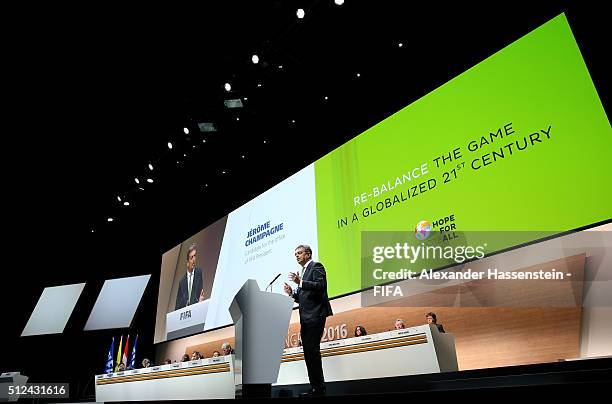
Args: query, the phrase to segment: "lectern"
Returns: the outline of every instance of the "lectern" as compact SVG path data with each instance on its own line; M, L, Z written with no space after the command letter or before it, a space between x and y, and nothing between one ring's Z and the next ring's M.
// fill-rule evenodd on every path
M255 279L248 279L236 294L229 308L230 314L235 324L235 362L234 367L237 386L241 386L242 396L269 396L271 392L271 384L276 383L277 379L293 306L293 299L284 295L261 291Z
M24 386L28 379L28 377L20 374L20 372L5 372L0 375L0 402L14 402L19 399L19 395L15 394L9 394L8 385L20 386Z

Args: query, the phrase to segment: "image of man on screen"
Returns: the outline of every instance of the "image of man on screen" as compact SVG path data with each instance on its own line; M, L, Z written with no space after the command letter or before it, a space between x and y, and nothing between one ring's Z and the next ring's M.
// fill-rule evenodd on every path
M176 299L175 310L183 308L190 305L204 300L203 281L202 270L196 266L197 254L197 248L195 244L190 244L187 255L187 271L179 283L179 285Z
M325 395L325 385L320 350L320 344L325 326L326 318L333 315L327 292L326 272L322 263L312 261L312 249L307 245L299 245L294 252L297 262L302 268L301 277L298 273L290 272L289 279L299 285L295 291L285 282L284 287L285 293L292 297L299 305L301 336L305 361L311 387L310 395Z

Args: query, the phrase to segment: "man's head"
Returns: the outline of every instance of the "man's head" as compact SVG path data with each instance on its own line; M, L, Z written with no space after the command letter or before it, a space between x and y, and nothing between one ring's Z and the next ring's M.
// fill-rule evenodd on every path
M214 351L212 356L214 357L218 357L220 356L220 352L218 351Z
M294 254L299 265L303 266L311 259L312 255L312 251L309 245L300 245L296 247Z
M172 363L170 359L165 359L164 364L171 364Z
M396 319L395 324L395 328L396 330L400 329L404 329L405 327L404 323L402 319Z
M232 349L230 344L226 342L222 344L222 348L224 355L228 355L231 354L231 349Z
M195 351L192 353L191 360L196 360L200 359L200 355L198 351Z
M124 371L125 369L125 365L123 362L119 364L118 370L120 371Z
M428 324L437 324L437 318L435 313L431 312L430 312L426 314L426 319Z
M192 272L195 267L196 263L197 255L197 248L195 243L194 243L189 246L187 256L187 262L188 272Z
M142 361L142 367L145 368L149 367L150 366L150 362L149 359L145 358Z

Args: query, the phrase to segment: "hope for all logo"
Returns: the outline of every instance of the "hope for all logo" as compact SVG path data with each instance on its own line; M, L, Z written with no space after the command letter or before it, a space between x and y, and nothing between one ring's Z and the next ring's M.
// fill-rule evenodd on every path
M431 234L432 226L430 222L426 220L423 220L418 222L415 228L415 236L418 240L423 241L429 238Z

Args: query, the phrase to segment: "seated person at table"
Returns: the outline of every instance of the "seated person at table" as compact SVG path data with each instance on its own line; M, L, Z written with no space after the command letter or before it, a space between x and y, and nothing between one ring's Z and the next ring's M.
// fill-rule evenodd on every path
M234 354L235 353L231 346L228 342L226 342L222 344L222 346L223 354L226 355Z
M439 332L441 333L445 333L445 331L442 325L443 324L437 324L437 318L435 313L431 312L430 312L426 314L426 319L428 324L433 324L437 327Z
M357 337L368 335L366 330L363 326L359 325L357 325L354 332L354 336Z
M118 372L122 372L126 370L126 367L124 363L122 362L121 362L118 367Z
M395 324L395 329L397 330L401 329L405 329L405 327L404 323L402 319L396 319Z
M195 351L192 353L191 360L197 360L201 359L201 356L199 352L197 351Z
M182 357L181 362L187 362L191 359L190 358L188 354L184 354Z
M220 357L220 352L218 351L214 351L212 357Z
M171 364L172 363L170 359L165 359L164 364Z
M142 361L142 368L147 368L151 366L150 360L148 358L144 358Z

